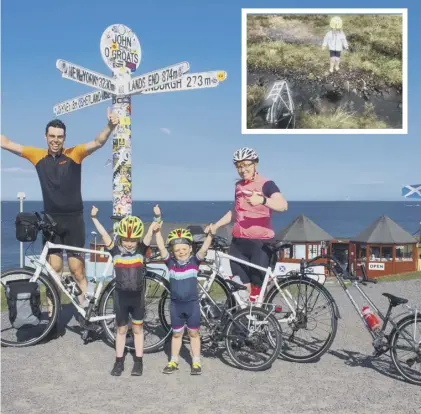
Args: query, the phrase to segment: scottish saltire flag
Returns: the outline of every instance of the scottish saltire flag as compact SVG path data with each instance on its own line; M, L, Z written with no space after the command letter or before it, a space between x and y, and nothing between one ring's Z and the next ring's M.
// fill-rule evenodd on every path
M402 188L402 196L406 197L407 198L417 199L421 199L421 184L414 184L412 185L407 185Z

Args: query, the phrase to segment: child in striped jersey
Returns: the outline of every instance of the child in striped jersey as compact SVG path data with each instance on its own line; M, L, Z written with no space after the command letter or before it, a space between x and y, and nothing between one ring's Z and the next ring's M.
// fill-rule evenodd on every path
M97 218L98 209L93 205L91 212L91 216L94 224L103 239L107 249L113 257L115 279L114 304L116 316L117 331L116 336L116 360L110 375L120 376L124 369L124 352L129 320L131 318L135 349L135 360L131 375L140 377L143 373L143 345L144 341L143 322L145 310L145 297L144 281L145 267L144 260L153 235L153 230L151 226L142 241L144 230L143 222L136 216L126 216L119 223L117 230L118 237L115 244Z
M170 313L173 333L171 347L171 359L162 373L171 374L178 369L178 360L182 342L182 338L186 325L189 333L192 359L191 375L200 375L202 371L200 359L200 338L199 334L200 320L200 308L198 294L197 278L200 262L205 258L212 241L212 235L210 231L201 248L196 255L192 255L192 246L193 238L191 232L186 229L177 229L170 232L167 239L170 252L166 249L160 229L162 224L154 223L154 230L156 234L156 242L162 258L168 267L169 272L171 296ZM160 218L161 214L158 204L154 209L155 216Z

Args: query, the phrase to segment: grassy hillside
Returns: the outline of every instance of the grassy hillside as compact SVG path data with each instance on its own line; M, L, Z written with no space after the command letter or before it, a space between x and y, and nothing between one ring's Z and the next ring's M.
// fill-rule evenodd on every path
M298 15L282 16L270 15L249 16L247 21L248 43L247 48L248 52L247 61L249 69L255 68L272 70L277 69L290 69L306 73L310 78L326 75L328 56L328 52L321 48L323 37L329 29L330 15ZM355 71L367 74L382 82L391 85L398 86L402 84L402 16L378 15L342 15L343 28L350 46L350 52L344 52L341 61L341 69L347 71Z

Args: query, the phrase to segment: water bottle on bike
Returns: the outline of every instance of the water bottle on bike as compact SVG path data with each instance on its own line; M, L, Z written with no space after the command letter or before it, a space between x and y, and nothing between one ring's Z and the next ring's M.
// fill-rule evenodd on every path
M371 330L377 333L381 332L380 331L380 322L378 318L376 316L367 305L362 308L362 313L364 318Z
M62 282L64 286L69 293L75 297L78 297L82 292L80 288L73 277L71 275L67 275L63 277Z

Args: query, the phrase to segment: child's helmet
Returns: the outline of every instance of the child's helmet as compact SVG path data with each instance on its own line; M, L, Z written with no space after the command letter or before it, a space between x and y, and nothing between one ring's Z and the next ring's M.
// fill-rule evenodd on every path
M330 22L330 27L333 29L342 29L342 19L338 16L336 16L332 18Z
M133 216L127 216L120 221L118 227L117 233L119 237L126 238L131 238L136 239L142 237L144 232L144 225L142 221L139 217Z
M169 233L166 241L169 246L171 246L175 244L192 244L193 240L193 237L190 231L186 229L180 228L173 230Z

